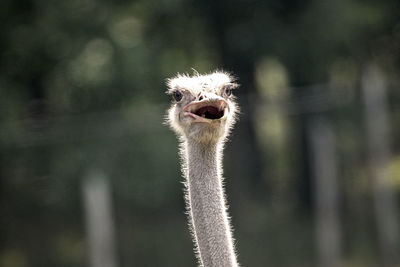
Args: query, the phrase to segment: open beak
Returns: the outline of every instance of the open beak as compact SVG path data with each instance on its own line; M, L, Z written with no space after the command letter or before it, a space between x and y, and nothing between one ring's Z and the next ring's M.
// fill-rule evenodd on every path
M190 103L183 108L184 115L192 117L194 119L193 122L211 122L214 120L218 120L224 117L228 103L222 99L216 100L210 100L194 101Z

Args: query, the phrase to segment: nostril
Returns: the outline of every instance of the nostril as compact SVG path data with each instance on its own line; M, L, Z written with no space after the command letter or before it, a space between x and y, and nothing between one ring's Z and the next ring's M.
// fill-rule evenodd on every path
M199 96L199 99L200 101L203 100L203 96Z

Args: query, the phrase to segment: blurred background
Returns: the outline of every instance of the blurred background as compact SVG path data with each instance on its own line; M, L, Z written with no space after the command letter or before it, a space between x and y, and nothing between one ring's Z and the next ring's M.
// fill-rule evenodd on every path
M136 0L129 1L73 0L66 1L36 0L1 0L0 8L0 267L57 266L123 267L132 266L196 266L185 214L176 136L162 123L171 99L164 94L166 79L178 73L209 72L221 68L235 74L241 86L235 93L241 106L240 118L226 147L224 161L226 187L240 262L244 266L323 266L365 267L374 266L399 266L400 124L400 2L396 0L305 0L228 1Z

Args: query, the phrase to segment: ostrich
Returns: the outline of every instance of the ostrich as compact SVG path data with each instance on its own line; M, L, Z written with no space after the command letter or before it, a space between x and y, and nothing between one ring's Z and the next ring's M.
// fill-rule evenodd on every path
M168 80L168 89L167 94L171 95L173 99L172 105L168 112L167 122L177 134L180 140L180 154L182 161L182 170L185 180L185 197L189 224L195 248L195 252L199 265L205 267L238 267L232 235L232 230L227 212L226 203L223 186L222 169L222 153L225 141L235 121L236 114L238 109L231 91L238 86L231 75L223 72L216 72L207 75L200 75L196 72L193 76L179 75Z

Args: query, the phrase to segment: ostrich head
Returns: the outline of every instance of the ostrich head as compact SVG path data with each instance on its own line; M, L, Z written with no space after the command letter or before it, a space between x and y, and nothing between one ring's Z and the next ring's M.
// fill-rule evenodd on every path
M235 121L235 116L237 112L237 107L232 94L232 90L238 87L233 78L229 74L222 72L215 72L208 75L202 75L196 74L193 76L179 75L168 80L168 89L167 93L172 96L173 102L171 107L168 112L168 124L181 136L202 143L211 143L223 140L228 134Z

